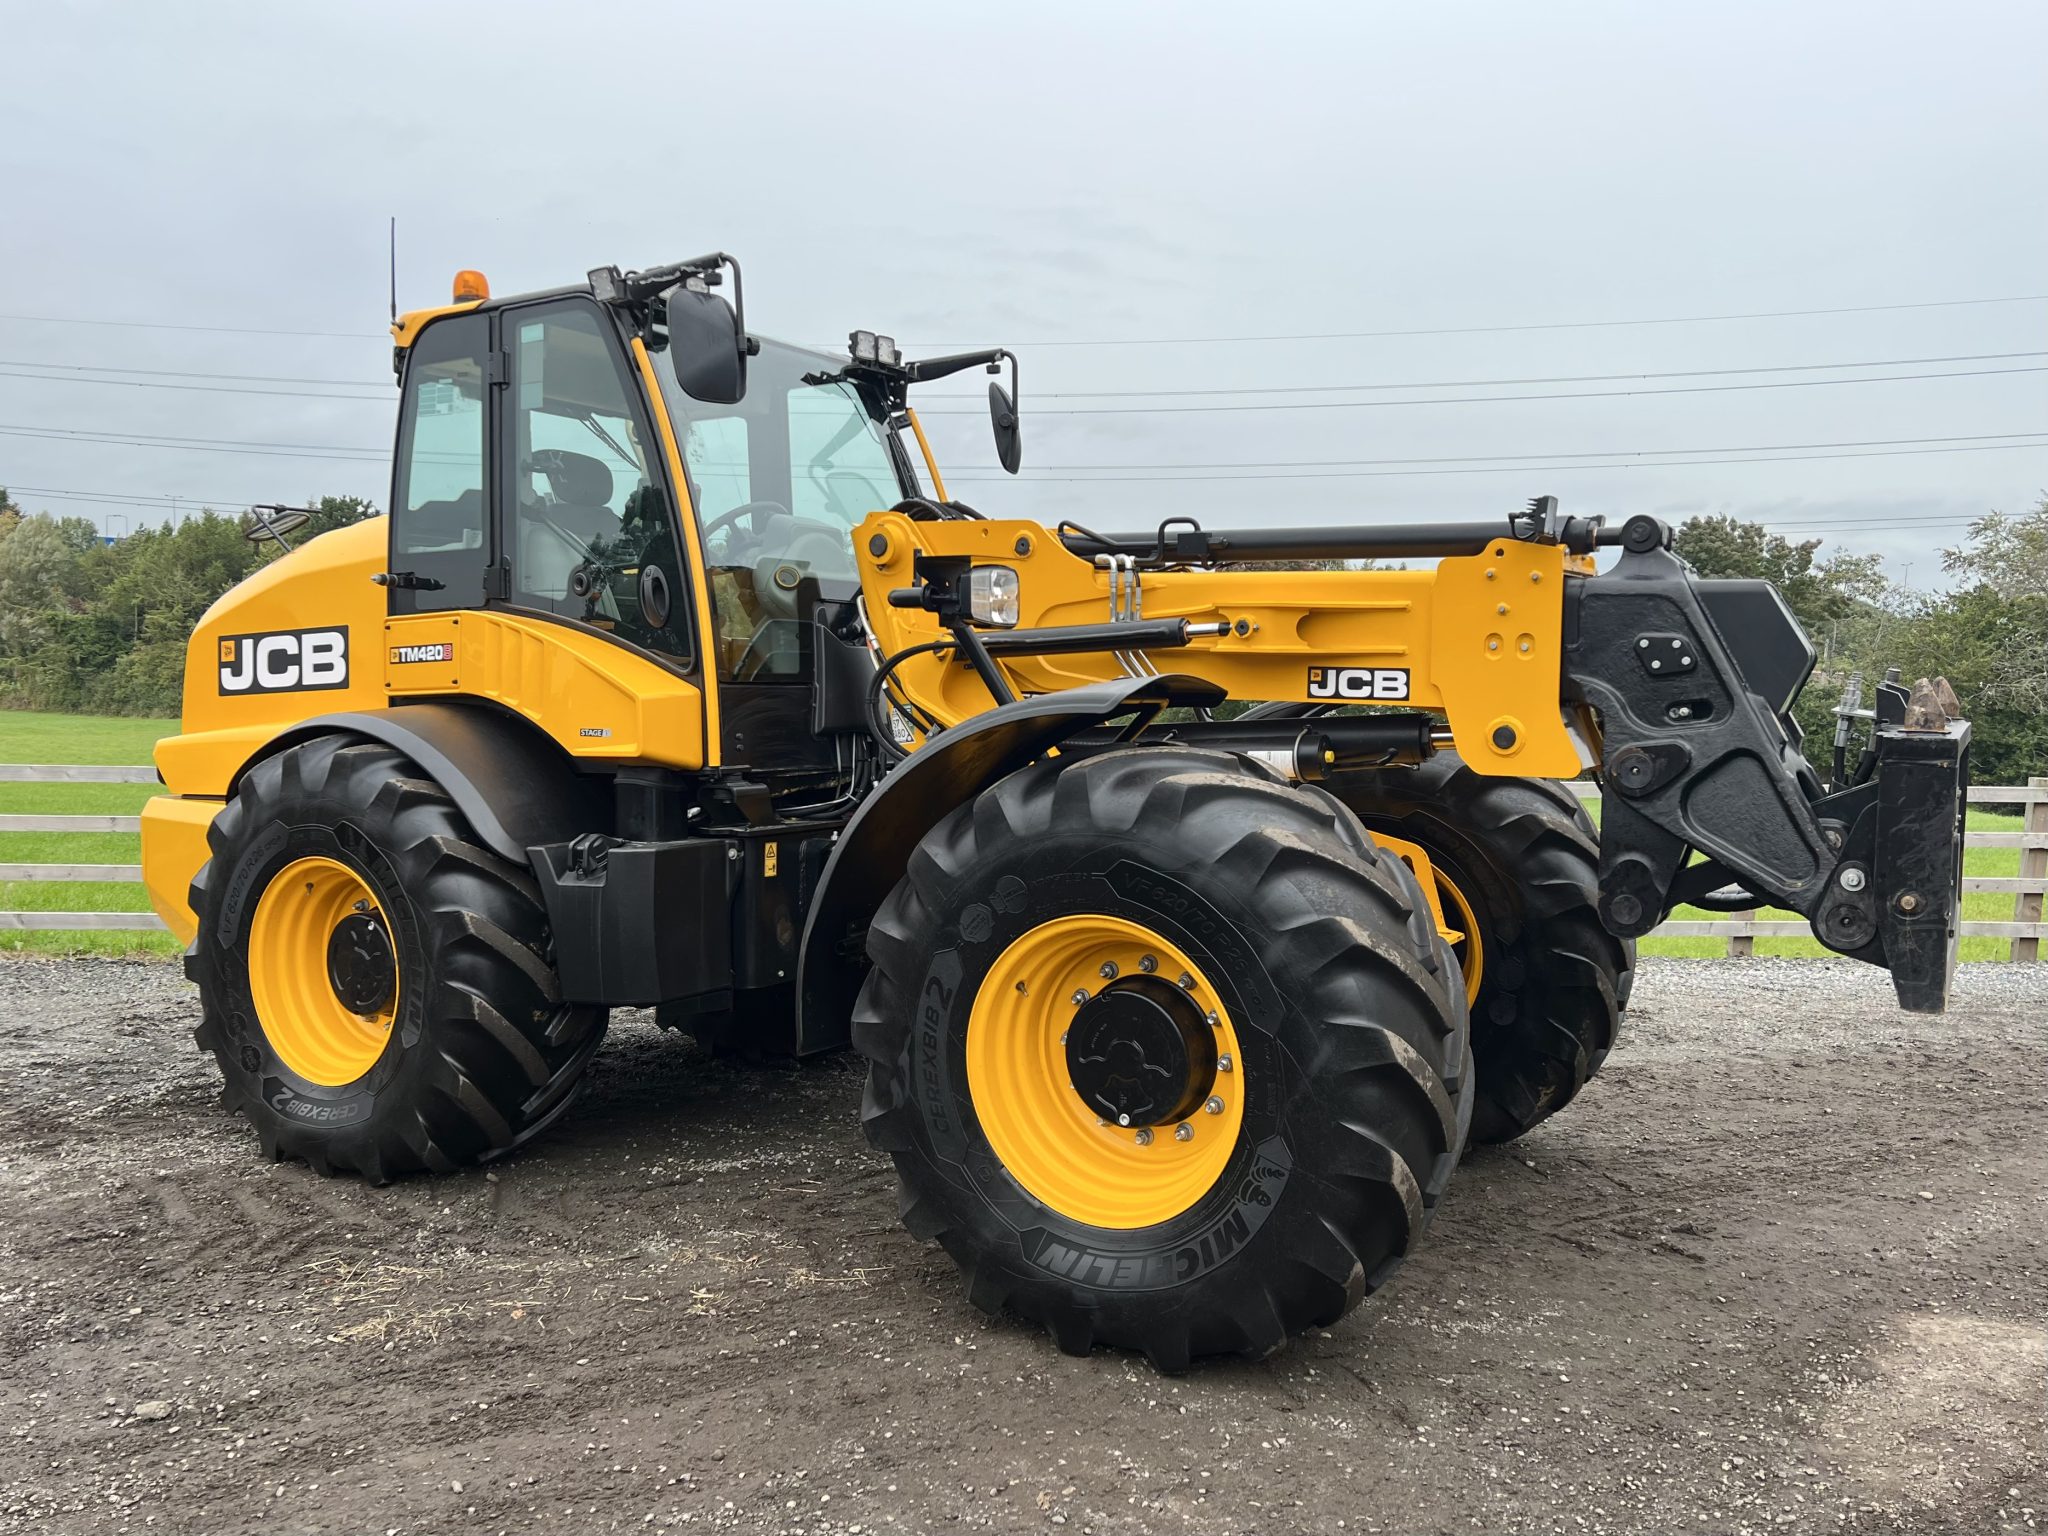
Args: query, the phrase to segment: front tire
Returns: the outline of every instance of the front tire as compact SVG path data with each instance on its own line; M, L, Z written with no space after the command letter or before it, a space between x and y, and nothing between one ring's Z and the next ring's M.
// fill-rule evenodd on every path
M1083 1353L1098 1343L1141 1350L1164 1371L1215 1352L1265 1356L1302 1328L1331 1323L1388 1278L1422 1234L1460 1154L1473 1094L1462 982L1404 865L1377 852L1340 805L1220 753L1137 747L1070 764L1042 763L998 782L927 835L869 929L870 972L853 1017L853 1042L871 1064L862 1120L872 1141L895 1156L904 1218L914 1235L937 1239L967 1274L970 1299L991 1314L1006 1306L1048 1328L1065 1351Z
M1598 831L1575 795L1555 781L1481 775L1446 751L1419 766L1342 776L1329 784L1369 829L1419 844L1435 867L1448 924L1468 932L1461 947L1473 981L1472 1030L1479 1089L1472 1130L1474 1140L1493 1143L1515 1139L1568 1104L1602 1065L1613 1046L1633 979L1636 946L1607 932L1598 915Z
M185 968L200 990L203 1017L194 1038L221 1066L224 1106L250 1119L268 1156L302 1158L321 1173L356 1173L374 1182L423 1169L440 1172L498 1157L540 1133L569 1107L606 1028L606 1010L562 1004L550 960L546 916L530 874L480 845L446 793L408 760L385 746L329 736L275 754L250 769L208 832L211 857L190 888L199 930Z

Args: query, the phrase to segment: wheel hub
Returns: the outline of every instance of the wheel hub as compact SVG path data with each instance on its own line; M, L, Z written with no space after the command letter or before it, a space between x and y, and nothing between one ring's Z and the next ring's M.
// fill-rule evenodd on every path
M396 959L390 940L379 915L373 910L350 911L333 929L327 945L327 969L330 986L341 1003L355 1014L366 1016L378 1014L387 1006L396 987Z
M374 890L358 870L324 854L295 859L274 873L258 900L245 940L249 990L259 1027L284 1066L310 1084L339 1088L357 1081L377 1063L390 1042L403 984L390 924Z
M967 1073L974 1114L1003 1170L1030 1195L1069 1220L1107 1229L1134 1230L1169 1221L1201 1201L1228 1169L1245 1124L1247 1067L1228 1005L1192 954L1134 915L1084 911L1053 918L1022 932L997 956L977 985L966 1034Z
M1080 1007L1067 1031L1066 1062L1073 1087L1090 1109L1120 1127L1149 1127L1173 1124L1189 1117L1204 1103L1216 1078L1218 1054L1213 1032L1198 1007L1181 988L1153 977L1140 976L1114 982Z

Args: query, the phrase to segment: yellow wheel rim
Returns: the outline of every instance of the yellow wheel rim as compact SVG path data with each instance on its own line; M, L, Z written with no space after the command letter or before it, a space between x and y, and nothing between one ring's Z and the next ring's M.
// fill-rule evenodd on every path
M1376 829L1370 833L1374 843L1394 853L1415 874L1439 934L1460 963L1469 1007L1477 1002L1484 960L1480 925L1471 902L1422 845Z
M352 918L369 917L388 936L388 922L370 887L353 869L335 860L317 856L298 859L278 871L260 897L250 928L248 951L250 986L259 1026L284 1065L312 1085L335 1087L351 1084L368 1072L384 1052L398 1008L398 983L394 964L387 993L367 1012L356 1012L339 994L329 951L339 929Z
M1475 910L1460 888L1437 866L1432 865L1435 881L1444 909L1445 920L1455 932L1446 936L1464 974L1468 1006L1476 1004L1481 984L1484 956L1481 929Z
M966 1040L967 1074L975 1111L991 1147L1013 1178L1038 1201L1071 1220L1102 1228L1137 1230L1167 1221L1192 1207L1221 1178L1240 1136L1244 1109L1243 1059L1228 1009L1207 977L1182 949L1138 922L1093 914L1054 919L1025 932L1003 951L982 981L971 1009ZM1115 987L1155 989L1160 984L1177 987L1198 1011L1214 1045L1215 1070L1205 1083L1199 1065L1190 1081L1200 1098L1183 1118L1144 1127L1113 1124L1075 1086L1065 1037L1081 1006L1074 999L1083 992L1092 998Z

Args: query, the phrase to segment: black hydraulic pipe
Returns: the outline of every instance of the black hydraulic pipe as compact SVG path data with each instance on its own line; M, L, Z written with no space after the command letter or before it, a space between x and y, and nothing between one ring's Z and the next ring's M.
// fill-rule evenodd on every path
M1166 742L1265 757L1301 779L1314 781L1348 771L1422 763L1433 754L1439 722L1432 716L1417 713L1296 719L1240 717L1229 721L1158 722L1146 727L1141 738L1148 743ZM1085 732L1070 739L1061 750L1080 756L1129 744L1125 733Z
M1169 562L1227 561L1251 563L1295 559L1426 558L1477 554L1495 541L1521 539L1509 519L1476 522L1468 521L1309 528L1230 529L1166 528L1163 538L1158 534L1116 534L1096 536L1069 529L1060 532L1062 544L1075 555L1126 554Z
M1439 723L1434 716L1419 713L1350 716L1327 716L1303 720L1242 718L1224 721L1194 721L1157 725L1147 732L1148 739L1163 739L1232 751L1267 751L1284 748L1306 733L1335 756L1325 763L1327 771L1399 763L1418 763L1433 753L1432 733Z
M999 656L1065 654L1096 651L1139 650L1185 646L1191 637L1191 625L1184 617L1112 623L979 631L982 642L990 654ZM1219 633L1214 624L1196 632Z

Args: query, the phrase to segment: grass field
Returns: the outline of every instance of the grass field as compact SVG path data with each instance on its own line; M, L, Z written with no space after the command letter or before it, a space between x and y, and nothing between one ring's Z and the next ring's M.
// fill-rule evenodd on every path
M1664 937L1638 941L1641 954L1708 958L1726 954L1726 939L1711 937ZM2009 848L1966 848L1964 856L1965 875L1980 877L2013 877L2019 874L2020 850ZM2006 893L1965 893L1962 917L1967 921L2009 921L2013 919L2015 897ZM1816 957L1831 953L1812 938L1756 938L1755 954L1785 957ZM1960 941L1960 959L1967 961L2008 959L2010 940L1966 935ZM1966 813L1967 830L2016 832L2022 829L2022 818L1975 806ZM1674 919L1725 919L1728 915L1684 905L1672 914ZM1759 913L1765 917L1786 917L1785 913Z
M179 730L175 719L114 718L0 710L0 763L148 765L156 740ZM161 788L144 784L0 784L0 812L15 814L135 814ZM133 834L0 832L0 863L92 863L133 864L139 861L139 837ZM26 911L148 911L148 903L141 884L0 881L0 909ZM173 936L157 932L0 931L0 951L69 955L79 954L170 957L183 949Z
M179 729L174 719L126 719L0 711L0 763L147 764L156 740ZM151 785L83 784L0 784L0 812L56 814L136 814L147 799L163 790ZM42 911L147 911L149 906L140 885L110 883L0 882L0 909ZM0 833L0 862L59 862L134 863L139 860L139 838L131 834L69 833ZM37 932L0 932L0 949L55 954L176 955L182 947L167 934L143 932ZM1725 939L1707 937L1671 937L1642 941L1643 954L1706 957L1725 954ZM2018 875L2017 849L1967 849L1966 874L1985 877ZM2014 900L2010 895L1971 894L1964 897L1964 918L1982 921L2011 920ZM1815 940L1803 938L1760 938L1754 942L1759 955L1806 957L1828 953ZM1964 960L2001 960L2009 955L2008 940L1964 937L1961 952ZM1967 821L1972 831L2019 830L2020 818L1972 808ZM1685 906L1674 916L1711 919L1725 915Z

